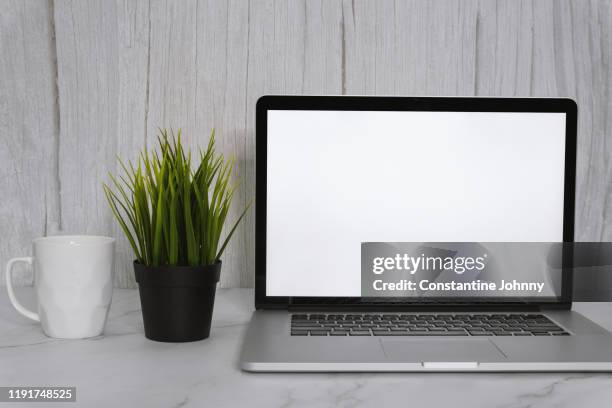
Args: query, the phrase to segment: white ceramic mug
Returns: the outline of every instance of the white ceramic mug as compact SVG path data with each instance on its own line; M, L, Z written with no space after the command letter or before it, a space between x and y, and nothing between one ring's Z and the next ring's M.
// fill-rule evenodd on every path
M44 333L50 337L72 339L94 337L103 333L112 297L114 244L115 240L109 237L97 236L53 236L40 238L33 240L33 257L12 258L6 266L6 284L10 300L18 312L33 320L41 322ZM38 304L38 313L27 310L16 299L12 285L11 272L13 264L23 262L33 266Z

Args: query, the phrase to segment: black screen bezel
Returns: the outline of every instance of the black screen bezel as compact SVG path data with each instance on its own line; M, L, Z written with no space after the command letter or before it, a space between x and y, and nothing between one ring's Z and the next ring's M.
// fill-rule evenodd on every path
M266 296L266 252L267 146L267 110L322 110L355 111L434 111L467 112L554 112L566 114L565 175L563 226L563 242L574 242L575 179L576 175L577 104L570 98L508 98L486 97L385 97L363 96L293 96L267 95L259 98L256 105L256 153L255 296L255 309L333 309L402 310L437 310L451 307L455 310L490 309L524 309L528 310L546 308L570 309L572 299L572 250L566 250L563 255L562 292L558 299L545 301L534 299L512 301L506 300L491 301L483 298L472 298L466 301L439 302L434 299L416 301L412 298L387 298L381 299L350 297L288 297Z

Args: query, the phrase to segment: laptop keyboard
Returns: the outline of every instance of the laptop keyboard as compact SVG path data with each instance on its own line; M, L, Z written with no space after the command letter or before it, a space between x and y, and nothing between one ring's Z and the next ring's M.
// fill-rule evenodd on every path
M291 336L298 336L474 336L566 336L570 334L542 314L291 314Z

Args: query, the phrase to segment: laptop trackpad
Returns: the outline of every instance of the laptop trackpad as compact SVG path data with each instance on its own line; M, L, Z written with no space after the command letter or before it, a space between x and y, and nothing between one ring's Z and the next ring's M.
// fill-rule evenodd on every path
M406 338L401 339L397 338L391 339L381 339L381 344L387 359L393 361L420 362L479 362L502 361L506 358L488 339L472 339L468 340L462 339L428 338L429 339Z

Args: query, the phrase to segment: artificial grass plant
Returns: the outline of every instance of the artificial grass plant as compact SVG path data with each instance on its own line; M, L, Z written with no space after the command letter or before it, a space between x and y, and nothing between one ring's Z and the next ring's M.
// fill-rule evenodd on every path
M220 245L220 239L235 190L231 182L234 159L225 160L222 154L217 154L215 150L215 138L213 129L206 151L199 151L199 162L193 169L191 150L185 150L181 142L181 130L177 136L165 129L160 129L158 150L142 151L136 164L119 160L123 172L117 177L110 174L111 183L103 185L107 200L114 215L131 245L138 262L150 266L176 265L193 266L214 264L220 258L238 225L245 215L249 204L242 212Z

